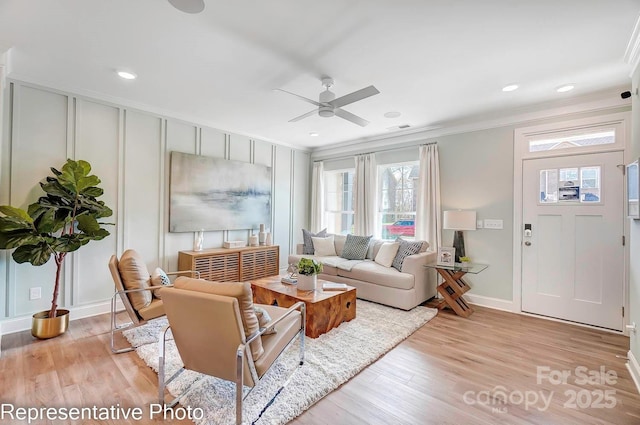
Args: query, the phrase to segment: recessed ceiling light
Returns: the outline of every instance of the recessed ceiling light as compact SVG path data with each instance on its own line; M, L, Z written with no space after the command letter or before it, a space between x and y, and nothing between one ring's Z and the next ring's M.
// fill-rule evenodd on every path
M573 90L575 86L573 85L575 84L566 84L557 88L556 91L560 93L567 92Z
M517 90L520 87L516 84L510 84L502 88L502 91L505 92L509 92Z
M319 135L319 134L315 132L311 132L310 131L309 136L314 137L318 137Z
M401 114L401 113L397 111L389 111L384 114L384 117L389 118L397 118L402 115Z
M137 78L137 75L131 72L125 71L117 71L117 73L121 78L129 80L132 80Z

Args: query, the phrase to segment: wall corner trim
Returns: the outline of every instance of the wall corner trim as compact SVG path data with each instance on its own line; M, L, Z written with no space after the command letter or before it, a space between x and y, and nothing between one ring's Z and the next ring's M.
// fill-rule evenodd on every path
M626 365L634 382L637 390L640 394L640 365L631 350L629 350L627 355L628 359Z
M631 78L640 64L640 18L639 16L632 33L625 52L624 60L631 65L631 69L629 75Z

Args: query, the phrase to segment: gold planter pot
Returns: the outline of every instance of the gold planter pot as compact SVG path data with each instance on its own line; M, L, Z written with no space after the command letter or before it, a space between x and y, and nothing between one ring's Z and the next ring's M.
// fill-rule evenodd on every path
M45 311L34 314L32 320L32 335L37 338L42 339L47 339L56 337L66 332L69 322L69 310L61 309L57 309L57 316L53 318L48 318L49 311Z

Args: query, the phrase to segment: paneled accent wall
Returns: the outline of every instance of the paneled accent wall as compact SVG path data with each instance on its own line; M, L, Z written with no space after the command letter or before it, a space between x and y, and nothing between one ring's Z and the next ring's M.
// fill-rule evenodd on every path
M309 153L299 150L123 106L11 80L5 95L2 147L0 151L0 202L22 207L34 202L41 193L38 182L47 175L51 166L60 167L67 158L84 159L92 164L94 173L101 178L105 194L102 198L113 210L111 236L102 241L92 242L67 258L60 301L68 308L91 305L109 300L114 290L106 263L112 254L120 255L125 249L132 248L140 252L151 271L158 266L170 271L177 270L177 251L192 249L194 233L168 233L170 152L175 151L267 165L272 167L272 223L265 223L273 235L273 243L280 245L280 269L286 268L287 256L301 240L301 228L307 226L310 162ZM0 251L0 320L27 315L48 308L54 275L54 262L41 267L16 264L5 251ZM204 248L221 247L224 240L247 240L251 230L205 232ZM42 300L29 300L30 287L42 287Z

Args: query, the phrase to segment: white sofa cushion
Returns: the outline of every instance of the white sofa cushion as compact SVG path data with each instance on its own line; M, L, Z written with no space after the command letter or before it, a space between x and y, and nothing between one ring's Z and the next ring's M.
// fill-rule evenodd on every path
M395 258L400 244L397 242L387 242L383 243L374 259L375 262L387 268L391 266Z
M414 276L411 274L398 272L396 269L385 267L370 260L366 260L354 266L350 271L338 269L338 275L348 278L399 289L409 290L414 287Z

